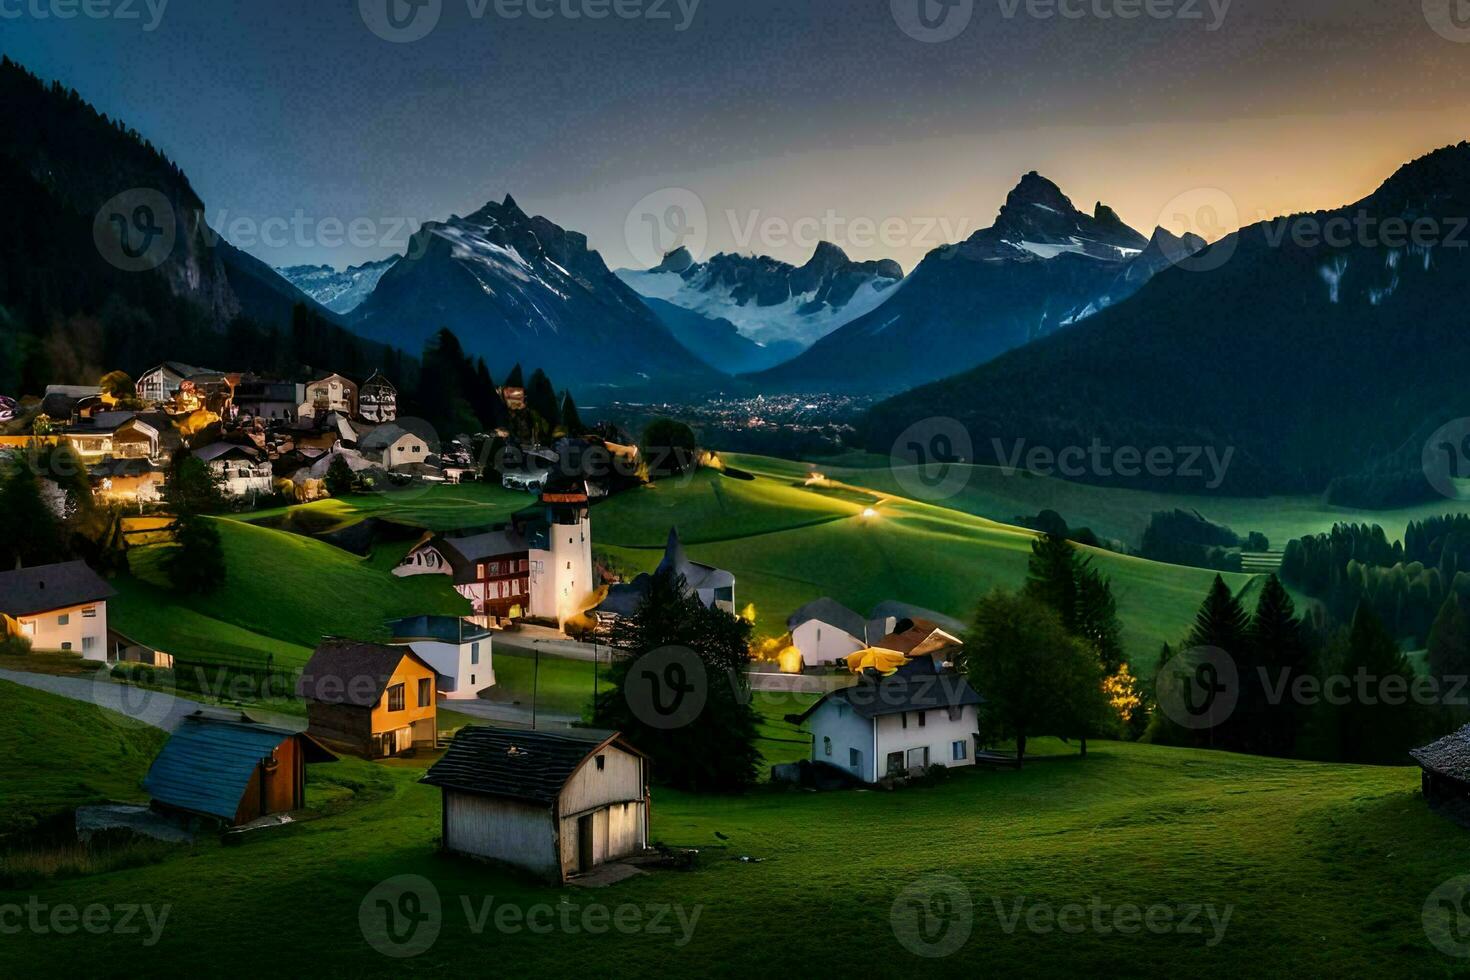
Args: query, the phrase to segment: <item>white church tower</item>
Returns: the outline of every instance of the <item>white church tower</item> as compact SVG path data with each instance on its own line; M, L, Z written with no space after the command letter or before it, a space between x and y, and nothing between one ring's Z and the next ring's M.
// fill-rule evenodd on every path
M537 540L531 547L530 615L534 618L552 620L562 627L570 619L587 610L596 587L593 576L592 549L589 500L585 482L553 478L541 496L547 524L545 541Z

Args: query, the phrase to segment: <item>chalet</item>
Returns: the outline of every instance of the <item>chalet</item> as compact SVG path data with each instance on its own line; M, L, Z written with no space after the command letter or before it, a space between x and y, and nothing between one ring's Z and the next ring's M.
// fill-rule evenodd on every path
M448 699L475 699L482 690L496 685L492 656L492 634L490 630L458 617L420 616L395 621L389 625L393 633L392 645L407 647L436 671L438 691Z
M85 659L101 661L106 660L107 601L116 591L82 561L66 563L32 567L0 572L0 621L6 634L25 637L36 650L77 652Z
M183 719L154 761L144 781L144 789L151 794L153 809L195 822L200 821L234 827L268 816L304 808L306 764L335 761L337 757L307 735L256 723L247 716L199 711Z
M485 533L460 537L428 535L411 549L393 573L400 577L439 573L452 577L457 590L472 602L476 614L504 619L536 618L556 622L559 626L584 610L595 588L592 569L589 507L585 485L569 484L548 489L541 497L542 513L539 518L520 513L511 523Z
M663 558L654 574L672 574L681 578L687 591L697 595L704 605L711 608L719 608L732 615L736 614L735 591L736 580L733 573L708 565L688 560L675 528L671 528ZM644 572L631 582L612 586L606 599L593 612L600 623L608 624L620 617L631 615L642 604L654 577Z
M85 462L90 463L108 457L123 459L159 459L162 434L161 427L168 427L167 421L147 420L136 413L124 411L94 413L89 419L67 427L61 435Z
M235 443L218 442L194 451L194 455L206 463L215 477L220 480L223 491L230 496L240 497L273 493L273 472L269 461L264 453L254 447Z
M442 847L449 852L515 866L556 884L589 872L599 865L644 853L649 841L649 778L647 757L617 734L598 742L552 733L469 727L461 730L442 759L431 767L422 782L442 789Z
M365 457L380 463L386 469L392 471L426 463L437 450L437 439L432 428L428 423L415 419L402 419L397 421L383 424L360 435L358 439L357 448Z
M338 374L333 374L304 386L304 397L297 410L297 417L303 419L335 412L351 417L357 415L359 394L356 383Z
M358 413L363 420L375 424L379 424L395 421L397 417L397 389L380 373L376 372L361 387L358 400Z
M233 404L238 415L267 420L292 420L305 397L304 386L286 382L277 382L251 378L242 380L235 389Z
M1449 805L1464 817L1470 817L1470 724L1426 746L1411 751L1410 755L1421 768L1421 787L1424 798L1434 807Z
M829 693L801 715L789 719L807 726L813 737L812 761L841 768L865 783L875 783L885 777L910 775L936 765L960 767L973 766L979 707L984 701L960 674L939 671L931 658L919 657L888 676L866 671L858 684Z
M866 618L826 596L804 605L787 618L787 627L792 636L792 643L801 653L804 666L825 665L843 662L851 655L867 649L888 634L894 622L886 618Z
M436 672L409 648L330 639L319 646L303 670L296 691L307 703L308 733L325 744L369 758L392 757L418 747L433 747L437 740Z
M186 381L199 376L221 377L218 372L192 366L178 362L169 361L148 370L137 378L135 384L137 397L144 402L155 405L162 405L172 400L178 393Z

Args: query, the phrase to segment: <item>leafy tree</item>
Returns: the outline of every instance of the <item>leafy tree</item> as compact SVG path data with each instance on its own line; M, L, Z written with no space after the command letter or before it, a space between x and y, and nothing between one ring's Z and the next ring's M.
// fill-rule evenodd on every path
M175 537L175 545L164 558L164 569L173 587L183 594L206 594L215 590L223 583L226 573L226 563L219 533L211 520L196 513L184 513L179 516Z
M1122 636L1122 625L1109 581L1088 559L1081 564L1078 570L1075 621L1075 634L1090 644L1095 651L1106 675L1113 676L1125 666Z
M1046 605L1056 612L1064 628L1075 634L1077 628L1078 584L1080 557L1077 551L1065 536L1044 534L1033 541L1025 591L1028 596Z
M0 456L0 540L0 569L9 570L20 564L32 566L54 563L68 558L58 520L42 496L39 479L28 461L19 452Z
M655 479L671 476L677 476L691 471L697 466L698 456L697 440L693 431L687 424L669 419L656 419L645 429L641 449L651 477Z
M175 452L171 462L170 475L164 492L167 503L179 513L199 514L219 512L225 508L225 500L219 480L207 464L185 447Z
M678 788L693 791L737 791L754 783L761 755L756 746L758 718L745 693L745 671L750 662L751 624L705 604L685 586L682 577L666 570L653 577L646 598L634 614L617 621L610 643L616 651L610 670L611 687L599 695L593 707L597 725L622 731L632 743L651 756L653 774ZM703 705L688 723L676 728L664 728L648 708L653 698L663 699L672 694L676 698L704 699ZM669 663L645 659L668 648L683 648L673 674L666 669ZM667 683L666 687L650 689L650 685Z
M99 382L100 392L119 403L136 401L137 395L135 383L131 376L121 370L115 370L103 376Z
M351 493L356 478L350 466L342 455L338 454L334 458L325 476L325 483L328 493L334 497L341 497Z
M576 436L581 435L586 432L586 428L582 422L571 392L567 391L564 396L561 407L561 424L569 436Z
M48 450L42 459L45 470L66 495L66 513L69 519L92 509L94 501L91 484L86 466L69 441L63 441Z
M980 600L966 648L966 668L972 685L988 701L981 712L986 736L992 739L1014 738L1022 765L1029 737L1044 734L1085 737L1095 728L1103 700L1101 671L1096 657L1086 644L1067 632L1055 610L1033 597L999 590Z
M532 375L526 394L526 407L546 422L549 429L554 431L561 423L559 406L554 387L544 371L538 368Z

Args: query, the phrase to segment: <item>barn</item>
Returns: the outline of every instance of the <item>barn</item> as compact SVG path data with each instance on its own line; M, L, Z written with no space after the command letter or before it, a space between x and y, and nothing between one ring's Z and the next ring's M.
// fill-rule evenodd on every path
M559 734L473 727L461 730L442 759L421 780L442 790L443 847L449 852L506 863L558 883L593 870L598 865L643 853L648 843L649 798L647 757L616 734L599 742Z
M302 809L305 804L305 773L307 763L335 761L336 757L305 734L258 724L244 715L226 716L199 711L183 720L154 761L143 783L157 810L236 827L268 815Z

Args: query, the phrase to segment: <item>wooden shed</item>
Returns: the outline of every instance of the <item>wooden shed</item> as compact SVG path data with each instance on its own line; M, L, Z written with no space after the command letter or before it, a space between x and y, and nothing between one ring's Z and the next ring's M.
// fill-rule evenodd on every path
M335 761L336 757L305 734L258 724L244 715L229 717L200 711L184 719L155 759L144 782L156 809L237 827L268 815L302 809L305 804L305 766L311 762Z
M587 872L599 865L642 853L648 846L649 803L647 757L616 734L599 742L558 734L474 727L461 730L445 755L421 781L441 788L443 800L443 846L447 851L510 864L556 883Z

